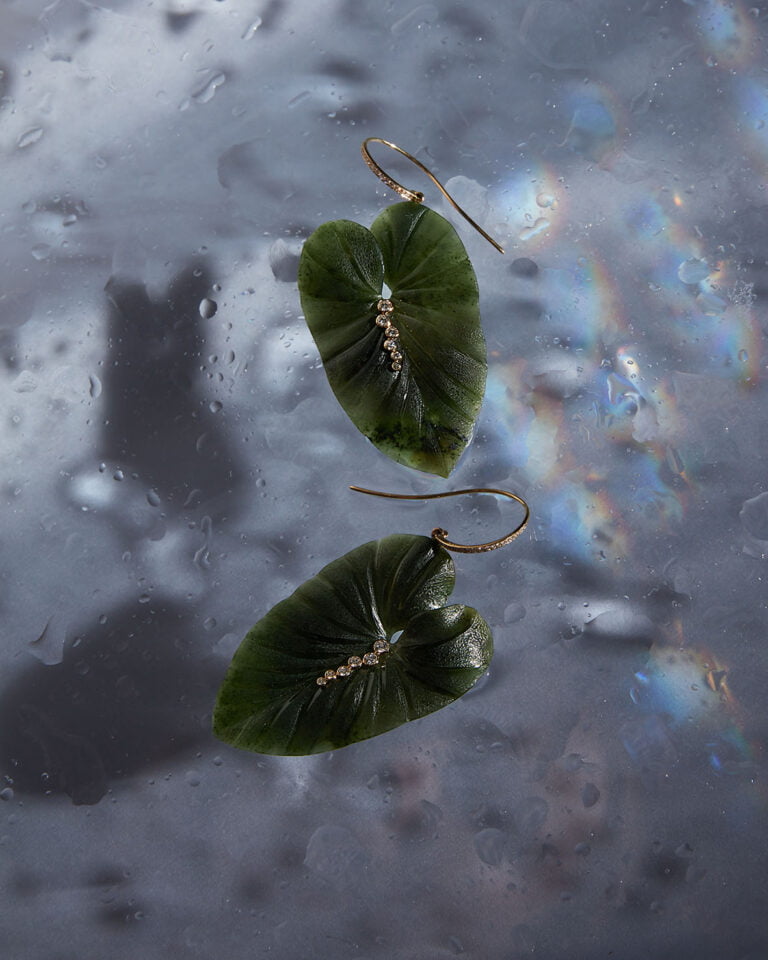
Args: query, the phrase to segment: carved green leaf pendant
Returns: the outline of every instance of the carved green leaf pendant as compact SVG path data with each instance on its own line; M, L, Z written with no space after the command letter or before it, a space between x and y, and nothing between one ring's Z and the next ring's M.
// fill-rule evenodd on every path
M448 477L470 439L484 394L487 366L485 343L480 323L477 280L463 245L452 225L435 212L413 201L388 206L368 229L352 221L342 220L322 224L305 242L299 266L298 280L302 307L336 397L357 428L391 459L427 473ZM389 328L376 322L384 282L390 290Z
M218 695L213 721L215 735L232 745L265 754L304 755L332 750L378 735L449 705L469 690L489 666L493 649L490 628L476 610L459 604L444 606L454 586L454 567L450 555L430 537L395 535L362 545L330 564L267 613L250 631L235 654ZM397 642L390 642L397 631L403 631Z

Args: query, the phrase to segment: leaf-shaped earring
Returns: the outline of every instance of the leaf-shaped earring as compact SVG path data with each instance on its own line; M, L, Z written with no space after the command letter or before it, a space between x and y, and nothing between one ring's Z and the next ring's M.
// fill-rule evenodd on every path
M476 276L460 238L449 222L422 204L425 197L398 184L375 163L367 149L370 142L382 143L409 159L426 174L461 215L503 254L504 250L462 210L422 162L389 141L373 137L362 142L363 159L375 174L406 201L384 209L369 229L347 219L324 223L305 241L299 265L298 280L302 308L336 397L357 428L391 459L416 469L447 478L470 439L484 394L487 365L485 342L480 322Z
M469 546L452 542L443 528L433 529L431 537L397 534L364 544L331 563L268 612L250 631L236 652L218 695L212 724L217 737L237 747L274 755L306 755L333 750L380 734L446 706L466 693L486 670L492 657L492 636L488 624L475 609L460 604L444 605L454 588L454 566L448 550L467 553L486 552L508 544L521 533L529 518L529 508L523 499L507 491L479 488L420 496L388 494L352 486L358 492L404 500L425 500L472 493L503 494L524 507L524 517L512 533L492 542Z

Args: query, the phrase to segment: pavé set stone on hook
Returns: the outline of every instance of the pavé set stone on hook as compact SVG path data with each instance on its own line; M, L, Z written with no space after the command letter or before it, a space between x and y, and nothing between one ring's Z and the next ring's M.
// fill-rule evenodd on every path
M349 676L354 670L364 666L376 666L380 661L380 657L389 652L391 644L387 641L380 639L375 641L371 652L365 653L362 657L354 655L349 657L346 663L334 669L326 670L323 675L317 677L316 682L318 686L324 687L331 681Z
M393 325L391 317L395 308L390 299L380 299L377 304L378 315L375 321L377 326L382 327L384 331L383 349L389 352L392 370L397 373L402 369L402 355L399 350L399 345L397 341L399 337L399 330Z

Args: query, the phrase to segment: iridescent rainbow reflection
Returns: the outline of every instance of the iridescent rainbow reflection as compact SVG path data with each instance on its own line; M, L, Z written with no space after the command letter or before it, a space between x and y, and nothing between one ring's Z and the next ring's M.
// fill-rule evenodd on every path
M697 11L697 26L699 39L703 49L715 61L711 64L730 68L747 65L755 56L757 36L755 21L749 16L740 0L703 0Z
M529 165L525 170L514 170L498 185L490 191L489 199L496 219L506 225L497 231L506 238L506 245L521 244L529 249L539 249L552 241L565 217L567 206L565 188L552 169L543 163Z
M513 423L508 442L502 437L496 443L505 452L508 470L525 475L538 491L540 531L568 560L627 563L640 530L646 535L670 528L681 519L692 489L682 458L670 441L676 426L672 392L651 387L646 400L642 386L613 372L628 356L625 352L607 368L590 357L580 360L587 375L584 386L565 396L554 394L552 382L539 383L534 360L490 367L487 403L500 421ZM640 443L635 434L640 428L647 439Z
M573 260L561 258L561 266L541 270L541 283L547 287L547 318L553 344L587 352L595 359L613 344L626 338L627 334L626 312L616 279L607 265L596 255L581 254Z
M749 150L752 163L762 182L766 158L768 154L768 91L762 81L749 77L740 76L736 81L735 98L739 121L736 132L745 132L744 139Z
M672 645L657 644L652 648L645 668L635 673L628 692L631 700L645 714L660 717L665 723L673 739L679 742L683 738L694 737L694 749L704 756L712 769L720 774L744 774L751 770L755 757L754 747L744 736L742 711L729 690L727 679L728 667L707 649Z
M588 158L599 161L615 150L623 137L626 127L625 110L614 92L606 84L577 82L566 86L561 102L561 111L568 119L569 126L561 145Z
M635 252L637 267L647 279L647 300L648 316L657 319L654 332L660 347L667 345L670 351L685 354L678 367L686 372L704 373L734 380L752 386L756 384L762 369L762 336L759 322L755 314L751 289L740 277L733 263L725 259L711 263L705 259L700 240L693 227L687 225L687 201L684 193L673 195L664 207L659 199L647 199L630 211L625 220L636 241Z

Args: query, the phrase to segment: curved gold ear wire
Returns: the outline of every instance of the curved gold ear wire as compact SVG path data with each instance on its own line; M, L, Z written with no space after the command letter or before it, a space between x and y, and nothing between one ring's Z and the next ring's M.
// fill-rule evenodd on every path
M526 526L530 516L530 509L525 500L515 494L502 490L490 488L471 488L433 494L419 495L401 495L372 490L352 485L350 490L381 497L403 500L429 500L468 494L485 493L501 495L513 500L522 505L525 511L522 522L510 533L500 539L477 545L459 544L447 539L447 531L442 528L436 528L432 531L431 535L440 545L449 550L462 553L475 553L492 551L508 544L518 537Z
M375 175L404 199L420 203L424 201L424 195L419 191L412 191L404 187L387 174L383 170L373 159L368 149L368 144L373 142L385 145L404 156L425 173L457 211L490 243L503 255L505 250L492 238L460 207L443 186L425 165L412 155L392 142L376 137L369 137L364 140L361 146L362 157L367 165Z

